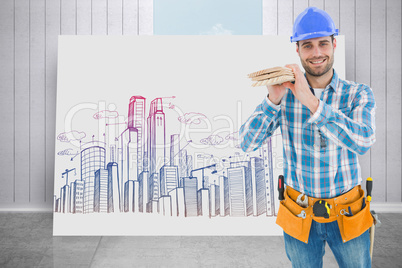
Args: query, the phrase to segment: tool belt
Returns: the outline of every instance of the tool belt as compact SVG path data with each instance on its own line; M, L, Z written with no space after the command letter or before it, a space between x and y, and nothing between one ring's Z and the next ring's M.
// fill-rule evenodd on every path
M276 223L283 228L284 232L293 237L307 244L311 226L313 220L320 223L327 223L337 220L343 243L359 236L371 227L373 223L373 219L370 212L370 202L364 198L364 192L359 184L351 190L344 194L330 199L322 199L309 197L304 194L304 198L308 198L308 206L305 208L295 202L302 194L287 185L284 195L285 199L280 202Z

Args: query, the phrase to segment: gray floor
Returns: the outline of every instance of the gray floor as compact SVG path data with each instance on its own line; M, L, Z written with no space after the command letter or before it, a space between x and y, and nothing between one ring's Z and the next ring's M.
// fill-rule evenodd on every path
M104 237L52 237L52 213L6 213L2 212L0 216L0 267L292 267L287 259L282 237ZM402 214L380 214L382 226L376 229L375 247L373 261L373 267L402 267L402 233ZM324 267L338 267L331 251L327 247L324 262Z

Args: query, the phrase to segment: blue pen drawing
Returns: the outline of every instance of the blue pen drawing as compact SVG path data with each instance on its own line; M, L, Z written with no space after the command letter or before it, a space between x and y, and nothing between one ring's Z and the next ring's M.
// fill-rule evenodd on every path
M69 142L75 140L81 140L85 138L86 137L86 133L85 132L75 131L71 131L69 132L65 132L61 133L57 136L57 140L58 140L62 142Z
M58 135L57 140L61 142L79 141L79 151L75 152L70 148L59 152L58 156L72 156L69 166L65 166L61 175L64 185L55 191L55 199L54 212L59 213L84 214L97 213L157 213L161 215L173 217L205 217L213 219L218 216L222 217L275 216L275 210L272 145L270 139L252 156L235 152L219 159L212 154L204 153L195 155L194 160L191 150L192 139L182 137L179 130L175 133L167 133L165 108L171 109L173 105L168 99L164 106L163 100L175 97L155 98L150 102L147 113L146 97L141 96L131 96L129 103L127 121L124 130L109 139L105 139L109 132L101 133L102 140L97 140L93 134L89 141L83 141L87 134L76 130ZM226 141L234 141L234 148L238 139L238 132L232 132L223 136L211 135L198 141L203 145L214 146ZM207 118L203 113L189 112L177 118L183 125L198 125ZM116 124L109 120L119 117L118 111L103 110L93 115L93 118L98 120L105 119L105 126ZM205 161L203 166L195 163ZM179 143L184 139L185 144Z
M181 115L178 119L181 123L186 124L193 124L197 125L201 123L203 121L201 120L207 117L205 115L200 113L191 112L189 113L185 113L182 117Z
M225 139L228 140L238 141L239 139L238 135L239 135L238 131L231 133L226 136Z
M200 140L201 143L207 145L217 145L221 144L224 140L221 136L217 135L211 135L206 138Z
M71 152L75 149L69 148L58 152L57 154L61 156L67 155L68 156L75 156L80 153L75 152L77 153L75 153Z

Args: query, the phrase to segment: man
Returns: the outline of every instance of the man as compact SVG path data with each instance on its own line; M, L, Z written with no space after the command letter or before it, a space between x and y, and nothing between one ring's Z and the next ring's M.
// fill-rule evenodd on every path
M368 86L340 79L333 68L334 54L337 45L335 37L338 33L333 21L326 12L313 6L303 11L295 20L291 41L296 42L296 49L305 72L305 76L296 64L285 65L294 72L295 83L286 82L281 85L268 86L268 95L240 129L241 143L243 151L253 151L259 147L280 127L283 141L284 175L286 187L285 200L281 201L277 219L277 223L284 229L285 249L293 267L322 267L325 244L327 241L340 267L371 267L369 249L370 243L368 230L372 223L368 202L360 185L362 181L360 168L357 155L366 153L375 141L375 103L373 93Z

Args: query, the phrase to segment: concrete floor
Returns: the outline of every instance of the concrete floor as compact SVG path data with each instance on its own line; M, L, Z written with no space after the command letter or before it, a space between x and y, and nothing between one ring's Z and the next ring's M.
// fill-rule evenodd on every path
M8 213L2 212L0 216L0 267L292 267L285 254L283 237L110 237L106 236L98 237L52 237L53 217L51 213ZM380 214L381 226L376 229L375 247L373 261L373 267L402 267L402 235L400 231L402 227L402 214ZM327 247L324 262L324 267L338 267L331 251Z

